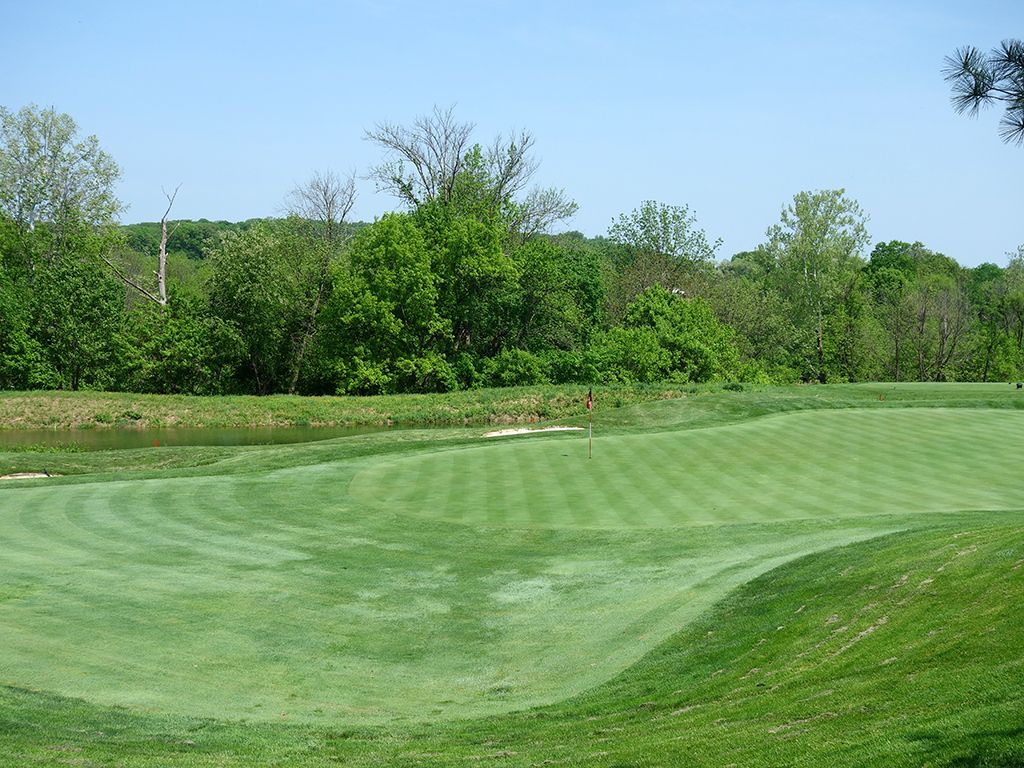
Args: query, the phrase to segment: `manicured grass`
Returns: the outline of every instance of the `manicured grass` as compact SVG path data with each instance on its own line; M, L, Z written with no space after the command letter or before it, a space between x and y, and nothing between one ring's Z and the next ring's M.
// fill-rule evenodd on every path
M581 528L666 526L766 522L794 519L829 519L852 516L1024 507L1024 484L1016 481L1023 459L1014 448L1024 432L1024 411L930 409L811 411L781 415L710 429L599 437L594 444L594 459L587 461L587 443L579 438L537 439L508 438L499 445L419 453L373 463L352 479L349 493L368 506L475 525L547 526Z
M485 440L478 429L412 430L305 445L171 451L168 465L154 464L155 450L69 455L83 476L5 484L0 492L0 765L353 765L539 765L1013 765L1024 759L1024 624L1017 615L1024 592L1024 492L1016 449L1024 422L1018 399L1006 386L885 386L885 398L864 386L706 393L597 415L593 460L579 432Z

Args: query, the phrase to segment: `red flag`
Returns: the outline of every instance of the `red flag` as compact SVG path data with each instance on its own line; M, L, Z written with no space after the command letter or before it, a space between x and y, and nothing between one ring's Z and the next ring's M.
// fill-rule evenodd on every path
M588 393L587 401L586 402L586 406L588 411L592 411L592 388Z

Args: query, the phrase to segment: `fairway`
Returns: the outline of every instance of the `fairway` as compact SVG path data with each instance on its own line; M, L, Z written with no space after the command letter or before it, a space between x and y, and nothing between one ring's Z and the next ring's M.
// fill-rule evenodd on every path
M865 596L860 614L830 596L831 584L872 563L855 555L864 546L898 548L909 531L935 531L908 550L905 571L875 578L929 583L959 530L1019 523L1024 493L1016 450L1024 430L1024 411L1014 408L825 408L763 415L695 429L621 428L598 431L591 460L582 432L486 440L478 430L356 435L325 443L221 451L175 472L94 474L45 482L18 481L0 489L0 682L12 690L54 693L90 706L158 718L205 718L262 727L349 727L426 729L561 707L570 714L590 700L604 702L587 718L616 707L617 686L631 686L671 647L698 654L704 643L678 645L689 630L719 615L705 635L737 634L723 653L769 641L768 629L728 623L730 601L761 599L752 586L802 568L811 591L793 599L818 611L791 640L805 648L747 664L747 669L797 660L835 613L843 631L874 633L897 616ZM981 538L992 562L1006 562L1007 594L1017 594L1024 558L1019 531ZM683 401L636 407L635 423L645 424L656 411L670 424L696 406ZM689 690L685 666L650 684L649 698ZM1009 603L999 601L986 615L1002 616ZM809 673L799 665L785 673L794 679ZM804 611L788 602L772 611Z

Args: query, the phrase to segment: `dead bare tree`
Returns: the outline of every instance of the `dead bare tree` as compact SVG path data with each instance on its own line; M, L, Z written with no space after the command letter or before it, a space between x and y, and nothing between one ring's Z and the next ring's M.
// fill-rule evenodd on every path
M354 174L343 179L330 170L324 173L315 172L306 183L296 186L287 197L286 208L289 214L298 216L320 227L322 238L329 243L333 243L340 235L340 229L354 204L356 196Z
M294 395L309 343L316 331L316 324L320 309L329 287L330 261L344 241L343 225L354 204L356 195L354 174L343 179L333 172L329 171L323 173L317 172L305 183L292 190L287 199L287 208L290 215L297 216L319 228L319 241L313 248L317 255L316 278L307 309L293 338L291 372L288 393Z
M525 190L540 165L532 154L535 138L526 130L507 136L498 135L486 149L470 141L475 124L456 121L453 106L443 110L435 106L432 114L415 119L412 128L388 122L379 124L364 136L385 149L386 160L369 172L379 189L393 194L413 210L431 200L504 220L510 235L525 239L574 214L577 207L559 188Z
M445 110L435 107L432 115L417 118L411 128L388 122L378 124L374 130L366 132L365 137L383 147L388 156L385 162L371 170L370 177L376 181L378 189L392 193L410 207L415 208L432 199L449 202L454 194L457 177L464 167L466 155L471 147L470 138L475 126L471 123L460 123L455 120L453 106Z
M167 244L177 228L177 223L172 231L168 234L168 216L181 185L179 184L172 194L164 193L168 201L168 205L161 219L161 236L158 255L158 269L154 274L157 280L157 289L155 294L143 286L117 266L105 255L100 256L122 281L127 285L133 288L146 298L158 304L162 308L168 304L167 291Z

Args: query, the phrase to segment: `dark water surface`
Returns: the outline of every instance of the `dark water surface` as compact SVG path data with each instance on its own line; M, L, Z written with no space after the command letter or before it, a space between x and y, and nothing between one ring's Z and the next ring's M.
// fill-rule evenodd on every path
M35 447L68 448L83 450L103 450L160 446L228 446L280 444L310 442L340 437L379 432L390 428L384 427L262 427L258 428L181 428L135 429L103 428L76 430L37 429L33 430L0 430L0 450L23 450Z

